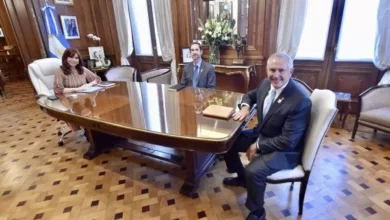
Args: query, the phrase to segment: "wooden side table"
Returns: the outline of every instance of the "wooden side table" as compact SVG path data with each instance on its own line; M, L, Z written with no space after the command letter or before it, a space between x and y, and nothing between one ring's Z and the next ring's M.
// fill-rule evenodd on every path
M345 124L345 122L351 110L351 104L352 102L351 93L337 92L335 92L336 96L336 98L337 102L341 102L343 106L343 111L339 111L340 115L339 116L339 120L342 121L342 125L341 128L344 128ZM345 110L345 106L347 106L346 111Z
M102 81L107 81L107 79L105 75L107 71L110 68L108 67L103 67L101 68L90 68L90 70L100 77Z
M1 70L0 71L0 94L4 100L6 98L5 89L5 78Z

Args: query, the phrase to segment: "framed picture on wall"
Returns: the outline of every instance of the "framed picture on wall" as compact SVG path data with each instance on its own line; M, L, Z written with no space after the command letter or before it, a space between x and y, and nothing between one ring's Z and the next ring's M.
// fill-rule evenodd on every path
M99 46L97 47L88 47L89 54L90 58L90 60L104 60L105 56L103 48L103 46Z
M73 5L73 0L54 0L55 5L56 4L63 5Z
M0 37L4 37L4 34L1 27L0 29Z
M61 22L65 38L66 39L80 39L80 33L78 27L77 19L76 16L60 16L61 20Z
M192 56L191 58L190 48L184 48L182 49L183 63L188 63L192 62Z

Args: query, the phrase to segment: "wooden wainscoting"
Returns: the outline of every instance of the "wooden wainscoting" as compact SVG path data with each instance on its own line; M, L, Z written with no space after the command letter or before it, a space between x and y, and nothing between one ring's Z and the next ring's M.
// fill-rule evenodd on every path
M157 68L165 67L169 67L170 69L170 62L166 62L162 60L162 57L158 57L157 62L153 56L135 56L137 72L140 73Z
M243 53L246 60L245 65L255 65L257 76L253 78L255 82L250 82L250 89L254 89L263 77L264 79L266 75L264 63L268 56L276 50L276 40L280 2L271 0L249 0L248 21L248 45ZM189 46L196 36L200 36L198 32L196 35L197 29L194 18L201 17L204 13L205 4L203 0L172 0L172 14L174 33L176 57L177 63L183 62L182 55L182 48L189 48ZM231 65L233 60L237 57L236 52L231 46L221 47L221 65ZM203 59L208 62L209 52L207 47L204 47Z
M326 81L326 77L325 73L323 69L323 61L309 61L298 60L294 61L294 71L293 76L303 81L307 84L312 88L325 88Z
M120 63L120 51L112 2L111 0L93 0L73 1L73 6L54 4L54 0L48 0L47 3L54 6L57 15L56 19L61 24L60 17L62 15L76 16L81 39L76 39L68 40L70 46L79 49L83 58L89 57L88 47L97 45L86 36L90 33L101 37L101 46L103 46L106 56L113 57L112 63L116 65ZM41 9L45 4L45 0L4 0L6 11L12 24L23 59L26 65L37 59L40 59L47 56L48 44L47 35ZM61 29L63 25L59 24Z

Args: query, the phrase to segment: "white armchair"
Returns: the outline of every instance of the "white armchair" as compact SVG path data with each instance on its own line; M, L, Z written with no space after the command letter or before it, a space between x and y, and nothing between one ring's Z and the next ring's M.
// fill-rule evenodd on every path
M311 118L305 139L305 144L302 159L302 164L290 170L282 170L268 177L266 182L273 184L292 182L301 182L299 200L299 215L302 214L304 199L305 194L310 174L319 148L333 120L337 113L336 102L336 97L334 93L328 90L321 90L315 89L311 95L310 98L312 102Z
M359 125L362 125L368 127L373 128L375 133L378 130L385 132L390 133L390 99L386 98L390 91L390 84L381 84L383 85L374 86L368 89L359 95L359 101L358 110L354 127L352 133L352 139L354 139Z
M135 81L137 73L136 69L130 66L126 65L122 65L120 66L116 66L109 69L105 75L108 81L131 81L129 82Z
M171 77L172 73L170 69L171 68L156 68L158 69L154 69L141 73L141 81L145 81L149 83L164 84L170 85L171 83Z
M41 96L49 96L54 95L53 87L54 81L54 75L55 73L60 67L62 63L60 59L54 58L47 58L43 59L37 60L32 63L28 65L28 70L30 78L38 97Z
M46 58L44 59L36 60L32 63L28 65L28 70L29 76L37 95L37 98L44 96L50 96L54 95L54 89L53 91L54 81L54 76L55 72L59 69L62 63L60 59L54 58ZM62 133L60 129L57 134L60 136L58 143L61 147L63 144L63 138L67 135L71 133L71 131L66 131L68 132ZM58 102L56 102L51 104L62 105ZM65 108L64 106L64 110L66 110Z

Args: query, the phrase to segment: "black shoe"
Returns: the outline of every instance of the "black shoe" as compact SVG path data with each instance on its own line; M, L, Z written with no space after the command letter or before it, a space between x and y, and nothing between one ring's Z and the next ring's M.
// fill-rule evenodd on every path
M236 173L236 172L232 170L226 169L226 173L227 172L231 174Z
M240 179L237 177L228 177L223 179L223 184L230 186L234 186L238 187L240 186L246 188L245 181L241 179Z
M266 220L265 215L265 211L261 216L257 216L254 212L251 212L246 218L246 220Z

